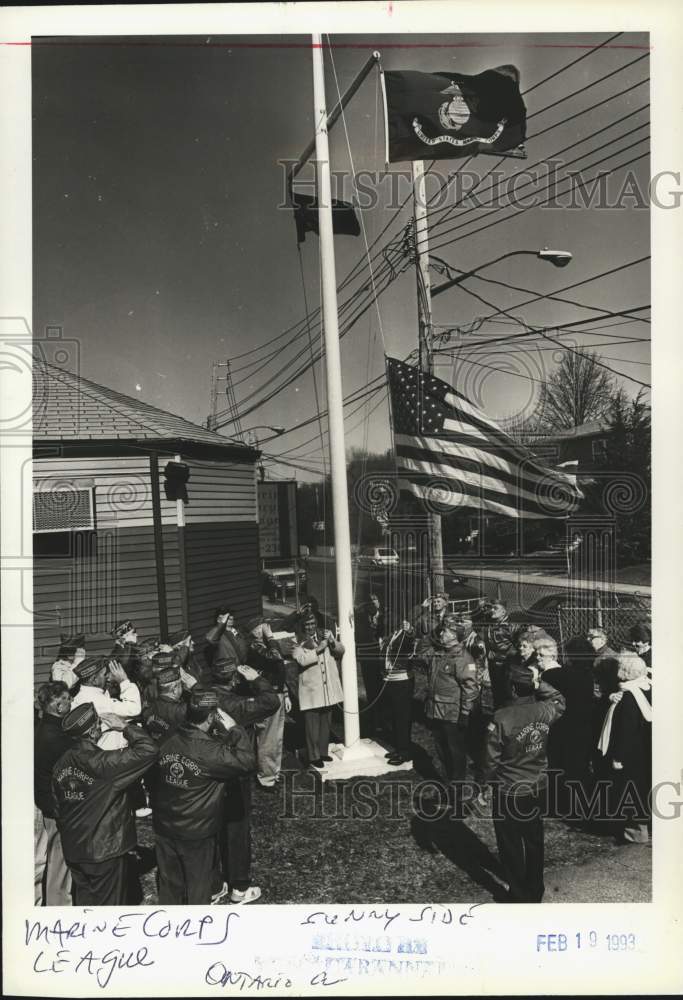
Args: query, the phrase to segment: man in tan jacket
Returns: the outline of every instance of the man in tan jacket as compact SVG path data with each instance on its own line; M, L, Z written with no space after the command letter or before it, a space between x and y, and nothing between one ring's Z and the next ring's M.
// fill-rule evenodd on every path
M307 754L310 766L320 769L333 759L328 754L332 707L344 700L337 661L341 660L344 653L344 646L335 639L331 631L326 630L321 635L315 615L309 615L303 623L304 636L291 654L299 669L299 702L304 718Z

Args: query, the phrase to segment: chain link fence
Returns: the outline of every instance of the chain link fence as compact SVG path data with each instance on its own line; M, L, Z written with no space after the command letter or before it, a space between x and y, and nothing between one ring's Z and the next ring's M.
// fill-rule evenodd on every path
M557 610L556 628L558 638L561 644L578 635L585 636L589 629L600 627L606 631L609 645L617 650L622 646L630 647L629 631L635 624L651 625L651 611L649 606L644 603L640 606L601 606L601 602L590 606L560 606Z

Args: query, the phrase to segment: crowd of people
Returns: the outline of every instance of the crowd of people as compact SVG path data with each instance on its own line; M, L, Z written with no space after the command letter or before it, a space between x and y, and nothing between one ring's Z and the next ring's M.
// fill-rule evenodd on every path
M133 621L123 621L113 630L110 654L88 657L84 636L64 637L48 681L37 690L35 721L35 905L111 905L129 903L127 868L137 843L135 817L151 816L156 858L158 899L161 904L251 903L262 895L251 873L251 814L254 783L266 795L277 789L282 766L285 724L294 717L302 721L306 765L317 772L329 765L333 711L343 698L340 663L345 651L330 620L313 599L273 627L261 617L240 626L231 608L219 606L200 653L186 630L161 640L140 637ZM543 819L548 798L555 813L576 820L576 793L607 777L612 807L618 789L634 786L645 804L650 783L651 657L649 626L635 626L629 647L613 650L601 628L568 643L561 659L553 637L538 627L512 624L503 603L482 604L472 615L449 612L448 594L440 594L403 620L389 624L376 594L356 614L357 656L365 687L364 729L387 744L387 768L411 763L416 670L425 677L424 718L433 731L442 763L446 798L456 808L490 802L491 786L497 787L501 808L492 815L511 901L539 901L543 894ZM648 840L648 817L646 805L625 817L612 811L626 841ZM548 766L560 779L549 787Z
M552 816L572 824L614 834L618 843L647 843L650 825L652 684L651 631L647 621L632 624L626 642L610 647L606 630L598 626L571 638L560 652L556 640L541 626L512 620L503 602L481 600L471 614L450 612L447 593L438 593L393 629L386 625L379 598L374 594L356 616L360 664L368 699L369 733L390 740L388 766L400 766L412 761L411 727L416 676L422 675L424 721L433 732L445 779L443 797L452 815L463 819L474 803L484 808L491 807L500 858L505 872L510 901L540 901L543 895L543 817Z

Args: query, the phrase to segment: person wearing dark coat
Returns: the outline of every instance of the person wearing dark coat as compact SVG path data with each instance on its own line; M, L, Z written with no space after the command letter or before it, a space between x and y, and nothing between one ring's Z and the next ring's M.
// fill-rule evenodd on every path
M53 770L52 790L56 808L56 816L65 858L72 876L75 906L120 905L126 903L126 855L136 847L135 821L127 789L155 764L158 754L157 744L146 731L113 714L99 717L93 703L83 703L72 709L62 722L63 731L75 742L57 761ZM128 745L121 749L103 750L98 747L103 721L110 729L122 731Z
M551 813L571 821L581 821L587 819L580 811L581 791L587 792L590 780L590 763L593 750L592 734L593 690L593 677L590 669L585 663L560 665L556 642L551 638L541 638L534 641L538 669L544 682L550 684L564 696L566 708L563 715L551 729L548 744L549 765L554 779L550 786Z
M214 886L218 849L218 836L224 796L233 779L254 772L256 763L249 736L231 717L219 709L215 691L194 690L190 696L185 721L161 743L153 788L153 823L159 872L159 904L209 904Z
M407 619L384 642L384 673L385 697L389 713L394 749L387 757L388 763L394 767L412 760L411 732L412 720L412 703L414 688L414 660L418 640L411 622Z
M652 684L648 677L646 663L633 652L618 653L618 691L610 695L610 706L606 714L598 746L606 766L605 771L611 774L613 782L610 813L620 827L618 840L623 843L647 843L649 838L648 826L651 820L649 802L652 777L651 760Z
M479 694L475 662L471 654L458 639L458 615L450 613L444 616L443 622L429 640L424 640L419 644L416 656L418 665L426 666L428 676L424 710L426 718L431 720L442 759L449 787L449 800L456 805L459 799L459 785L466 779L466 743L470 714Z
M647 668L648 676L652 676L652 663L651 630L647 624L641 622L631 627L629 631L629 638L632 646L637 655L645 662Z
M138 630L134 623L128 619L117 624L110 634L115 641L109 657L118 662L124 670L128 678L135 683L138 683L141 653L138 641ZM106 688L112 697L119 698L118 684L113 678L108 678Z
M196 651L195 644L190 631L186 629L181 629L169 635L168 641L173 655L173 663L183 670L198 682L205 671L203 659Z
M169 738L186 720L191 687L185 687L181 678L181 672L178 666L170 665L159 671L156 677L155 692L142 709L142 716L145 727L155 740L160 742Z
M219 836L222 878L215 883L214 901L218 901L228 895L231 903L249 903L260 897L262 891L251 882L251 777L239 776L230 781L226 790L225 808ZM280 699L269 681L248 665L235 665L222 658L213 660L212 681L208 686L203 680L196 690L207 689L216 693L219 708L234 720L237 725L247 730L254 755L256 751L256 739L254 724L266 719L280 709Z
M490 725L487 752L487 779L495 786L494 811L494 827L500 859L509 888L506 902L541 902L545 891L544 878L544 818L547 796L547 745L551 728L563 714L565 703L562 694L551 685L538 678L538 672L515 663L507 679L508 689L507 704L496 712Z
M378 594L371 594L369 601L355 613L355 631L357 659L361 670L366 697L364 715L367 720L367 736L376 736L382 727L383 693L384 686L382 675L383 660L381 654L381 644L385 633L384 614Z
M592 670L594 685L593 710L593 753L592 768L595 776L601 771L601 764L596 748L610 701L610 695L618 690L618 676L617 653L608 643L607 633L600 627L593 627L587 632L586 636L593 652Z
M65 860L60 836L55 816L56 809L52 793L52 775L54 764L69 747L71 742L62 729L62 721L69 712L71 703L69 688L65 682L55 681L41 685L36 695L43 715L34 732L34 818L35 906L71 906L71 877Z
M457 633L458 639L473 658L475 664L478 695L471 711L467 736L467 750L472 761L475 780L480 787L479 805L484 805L485 793L483 788L484 780L488 726L492 719L495 707L485 646L484 642L474 627L473 620L470 615L462 613L458 616Z
M477 631L485 647L488 668L495 707L501 707L508 696L505 673L507 661L514 651L515 630L506 607L501 601L496 601L488 607L483 608L477 616Z
M215 624L206 634L206 644L205 654L211 673L216 669L221 670L247 664L249 645L248 637L237 627L234 612L226 606L221 606L216 609L216 617Z
M429 639L432 634L443 624L444 617L448 612L448 607L449 595L444 590L436 593L426 606L421 606L418 618L415 623L415 630L419 640Z

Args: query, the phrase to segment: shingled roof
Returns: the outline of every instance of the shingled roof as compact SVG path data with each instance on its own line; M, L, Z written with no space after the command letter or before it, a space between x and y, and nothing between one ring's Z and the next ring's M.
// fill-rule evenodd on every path
M254 458L257 453L249 447L182 418L42 361L34 359L33 370L33 436L35 442L49 442L76 443L92 441L179 442L244 452L244 458Z

